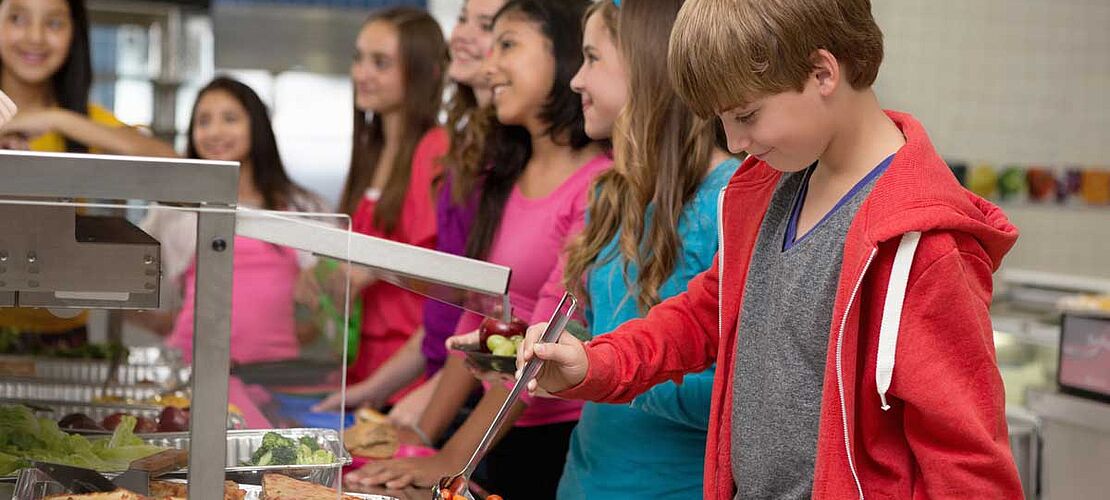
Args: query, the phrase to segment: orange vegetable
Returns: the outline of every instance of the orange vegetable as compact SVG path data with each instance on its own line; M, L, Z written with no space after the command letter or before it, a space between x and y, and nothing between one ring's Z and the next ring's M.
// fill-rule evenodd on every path
M490 495L486 497L486 500L504 500L498 495Z

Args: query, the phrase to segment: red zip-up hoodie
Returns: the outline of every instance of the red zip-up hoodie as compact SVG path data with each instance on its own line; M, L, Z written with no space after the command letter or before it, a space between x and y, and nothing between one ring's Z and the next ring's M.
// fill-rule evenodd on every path
M989 308L992 296L992 275L1018 235L1001 210L963 189L937 154L920 123L907 114L887 112L907 139L858 211L845 238L842 265L829 334L813 486L813 498L934 498L987 499L1022 498L1021 486L1009 446L1002 381L996 364ZM782 173L749 158L721 193L719 261L691 282L687 292L654 307L644 319L632 321L587 345L589 368L585 381L558 396L614 403L626 402L658 383L717 364L706 453L705 498L732 500L735 490L731 464L732 382L738 321L749 264L763 217Z

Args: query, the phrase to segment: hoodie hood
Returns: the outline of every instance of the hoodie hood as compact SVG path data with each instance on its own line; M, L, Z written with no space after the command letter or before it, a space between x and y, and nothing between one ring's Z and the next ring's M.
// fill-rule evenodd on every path
M995 270L1000 266L1003 257L1012 247L1018 238L1018 231L999 207L975 195L958 184L945 162L936 152L922 125L910 115L887 110L887 114L902 131L907 142L897 153L886 173L880 177L868 199L860 209L858 216L865 225L865 236L872 245L899 238L904 234L913 232L954 231L970 235L980 243Z

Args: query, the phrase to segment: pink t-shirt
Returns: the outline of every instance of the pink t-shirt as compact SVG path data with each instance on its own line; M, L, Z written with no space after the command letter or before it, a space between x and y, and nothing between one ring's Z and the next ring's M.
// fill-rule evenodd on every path
M248 363L298 358L299 347L294 328L294 287L300 270L297 251L249 238L237 236L234 241L234 265L231 311L231 330L230 357L233 363ZM191 360L193 341L196 270L193 262L182 277L185 285L183 304L167 342L169 346L180 349L187 360Z
M612 160L607 154L600 154L585 164L551 193L541 198L527 198L515 186L507 201L501 223L492 243L487 261L512 268L509 293L514 315L524 319L531 324L548 321L564 291L562 267L559 260L569 239L583 228L587 201L587 190L595 176L611 166ZM533 398L524 393L521 399L528 407L514 425L524 427L575 421L579 418L582 402L550 398ZM457 333L466 333L478 328L482 317L467 312L460 321Z

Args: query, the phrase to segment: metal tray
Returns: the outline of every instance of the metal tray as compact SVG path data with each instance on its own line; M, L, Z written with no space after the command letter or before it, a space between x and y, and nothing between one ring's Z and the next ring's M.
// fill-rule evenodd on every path
M63 485L54 481L38 469L30 468L22 471L16 484L13 500L42 500L51 495L65 494L67 490ZM240 489L244 491L246 500L262 500L262 486L246 484L239 484ZM349 492L344 494L353 497L366 500L399 500L394 497Z
M0 399L0 405L22 405L30 407L38 416L52 418L56 420L73 413L83 413L93 419L99 421L112 414L120 412L139 417L139 416L157 420L163 408L159 405L112 403L94 403L67 401L19 399Z
M57 420L72 413L82 413L99 422L109 415L116 413L126 413L137 417L142 416L157 421L164 407L160 405L120 403L91 403L64 401L51 401L12 399L0 399L0 405L15 404L28 406L39 415ZM242 429L245 423L241 416L229 412L228 419L228 429ZM65 428L66 432L82 434L111 434L111 431L93 431L87 432Z
M165 391L162 387L155 385L125 386L110 386L105 389L101 384L61 382L34 378L4 378L0 383L0 399L18 399L30 401L43 401L88 402L103 396L116 396L129 400L141 401L157 396Z
M261 486L254 485L240 484L240 488L246 492L245 500L262 500L262 490ZM344 492L343 495L366 500L400 500L395 497L351 492ZM338 493L336 498L339 498Z
M113 383L120 385L154 384L166 389L176 389L188 384L192 368L185 364L180 353L176 350L157 347L138 347L130 349L128 359L119 365ZM100 384L107 380L111 371L111 364L110 360L90 359L79 359L26 356L0 355L0 367L5 375L46 380Z
M226 478L241 484L261 484L262 475L266 473L277 472L299 479L331 487L335 485L340 476L342 467L351 463L352 458L342 444L339 433L333 429L305 428L291 429L233 430L227 431L226 470ZM238 465L250 459L252 453L260 447L264 434L272 431L277 432L283 436L298 439L303 436L313 437L323 448L335 454L336 460L331 464L309 465L242 466ZM189 433L164 433L143 436L144 441L156 446L179 448L188 450L190 440Z

